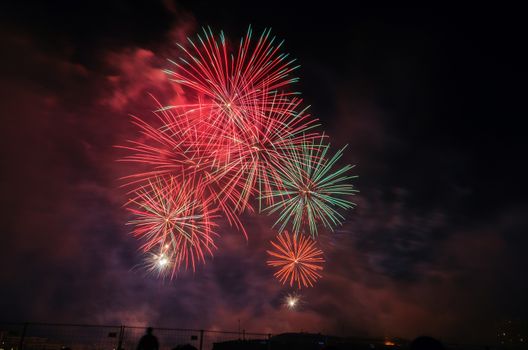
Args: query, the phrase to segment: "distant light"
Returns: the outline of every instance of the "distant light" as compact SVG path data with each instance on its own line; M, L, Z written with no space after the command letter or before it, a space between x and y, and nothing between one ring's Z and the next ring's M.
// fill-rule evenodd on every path
M393 341L387 340L385 340L384 343L385 346L394 346L396 345Z

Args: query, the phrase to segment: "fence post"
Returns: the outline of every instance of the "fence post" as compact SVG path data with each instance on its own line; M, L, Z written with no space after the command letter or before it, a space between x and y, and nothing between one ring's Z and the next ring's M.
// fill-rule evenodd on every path
M267 349L270 350L271 350L271 333L268 333L267 345Z
M116 350L122 350L122 347L124 335L125 326L121 325L118 337L118 341L117 348Z
M22 333L20 337L19 346L19 350L22 350L23 348L25 337L28 325L28 324L26 321L23 325Z
M204 330L200 330L199 348L199 350L203 350L203 342Z
M243 341L247 340L245 338L245 329L242 330Z

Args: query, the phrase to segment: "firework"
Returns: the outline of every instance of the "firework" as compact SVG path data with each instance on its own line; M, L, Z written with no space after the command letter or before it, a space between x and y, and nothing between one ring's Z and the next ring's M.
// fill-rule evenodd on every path
M145 269L148 273L156 275L157 277L161 277L172 276L171 271L172 273L171 266L171 262L169 258L164 252L159 253L147 252L146 251L143 263L139 266Z
M176 61L168 60L175 66L174 70L165 70L171 80L188 89L188 93L201 100L199 108L208 108L211 124L221 127L224 131L231 129L244 129L251 123L256 105L265 111L277 109L272 100L278 92L281 99L285 99L289 96L297 94L296 92L287 93L280 90L299 80L295 77L291 77L291 73L299 66L293 66L295 59L289 59L287 54L280 52L283 42L277 42L276 38L271 36L271 29L265 29L257 40L253 40L253 32L250 26L245 37L241 39L236 52L232 52L223 32L218 35L213 34L211 28L203 28L196 40L189 38L187 47L180 45L183 55ZM196 105L188 104L188 108L196 108Z
M169 61L175 66L175 70L165 70L171 80L186 88L188 96L194 96L198 103L184 105L187 109L199 110L203 112L199 121L202 130L211 141L206 143L215 145L217 163L224 165L217 168L213 177L219 183L225 205L239 213L247 209L252 210L249 201L252 195L267 190L271 190L270 182L279 183L278 174L273 171L273 163L284 156L283 148L293 148L297 146L299 134L308 132L314 125L315 119L310 119L300 107L301 100L294 97L297 93L283 90L298 80L290 74L298 67L293 65L295 60L289 59L287 54L280 52L283 42L278 42L271 34L271 30L267 29L255 40L250 26L245 37L241 39L239 45L233 49L222 33L215 35L210 28L204 28L195 41L189 38L187 46L179 45L183 54L177 61ZM268 198L268 204L273 203L273 198Z
M237 215L247 209L253 211L249 201L255 197L259 199L259 212L261 208L261 193L273 191L272 186L280 186L281 179L275 168L286 159L293 149L300 150L303 142L321 136L311 130L316 127L316 119L310 117L302 106L302 100L274 90L270 91L270 86L275 89L285 84L269 84L268 79L277 82L284 74L271 71L265 76L253 77L258 71L245 67L246 61L260 64L268 68L285 69L283 65L278 65L275 56L261 52L264 41L269 39L269 31L265 31L254 51L239 54L236 75L245 74L250 84L237 85L232 82L219 80L232 88L241 90L236 94L246 93L252 96L244 100L244 108L235 113L236 119L229 110L216 108L218 103L204 102L204 98L198 98L197 103L174 106L163 106L158 102L155 121L147 121L134 116L133 122L139 129L142 136L140 140L129 141L128 146L120 146L133 153L122 160L142 165L137 172L126 177L128 185L142 186L153 177L169 175L179 179L191 176L199 178L232 226L247 234ZM251 37L251 29L239 50L246 50ZM177 72L170 72L171 75L186 75L190 72L181 67ZM205 34L210 44L216 40L207 30ZM178 79L179 84L194 86L187 80ZM275 197L267 197L266 205L272 205ZM259 91L251 93L253 88ZM204 66L193 61L200 67ZM185 49L185 54L191 54ZM245 56L253 54L251 58Z
M297 310L300 305L302 301L301 296L298 294L294 292L295 293L290 293L285 296L283 300L283 307L289 310Z
M306 230L314 237L318 235L318 223L322 223L324 227L332 230L336 226L341 224L344 218L337 209L351 209L355 204L343 197L353 195L356 191L353 185L348 182L356 176L346 175L353 166L347 165L336 170L335 165L342 155L344 148L340 150L331 157L327 158L330 145L323 143L323 137L317 142L305 142L301 151L292 148L286 162L277 169L282 179L275 190L263 194L263 198L275 198L276 202L265 209L271 214L280 213L275 225L280 225L279 231L285 230L291 222L292 233L298 234Z
M307 287L312 287L318 278L322 277L320 273L323 269L322 264L324 263L323 252L316 247L316 242L309 237L302 235L289 234L286 230L276 237L277 241L271 241L274 250L266 252L270 255L267 265L278 269L273 275L283 284L289 283L290 287L296 284L300 290L302 286Z
M164 270L170 267L173 275L183 266L186 270L190 265L194 271L197 263L204 262L207 255L212 256L212 252L215 247L213 240L215 224L211 220L216 216L215 211L210 209L210 200L204 199L193 190L197 187L189 182L179 183L172 178L168 180L160 179L150 183L148 187L143 187L129 203L129 211L136 217L128 223L135 226L132 234L144 241L141 250L148 254L153 269Z
M232 203L238 200L238 194L234 192L235 188L224 185L220 176L225 172L226 164L227 155L226 147L220 145L221 141L211 138L207 128L203 123L199 122L202 114L206 112L202 109L187 110L180 108L165 108L155 99L158 108L154 113L155 119L147 121L137 117L133 117L133 122L139 129L141 137L138 141L129 140L127 146L117 146L132 153L121 160L137 164L136 172L125 177L126 185L133 188L132 193L137 192L146 186L154 179L160 177L169 177L178 182L184 182L191 178L197 192L202 193L212 201L232 226L240 230L247 238L247 234L238 216L232 206L226 204L226 202Z
M202 186L208 183L205 179L211 179L211 170L220 166L216 160L218 151L217 145L203 135L208 134L202 124L194 122L202 116L202 110L186 110L163 107L158 101L154 99L158 108L154 113L155 118L152 118L148 121L138 117L132 117L132 122L138 129L140 137L136 140L129 140L127 146L117 146L132 153L121 160L140 165L134 174L129 175L124 178L129 186L141 186L149 182L153 177L169 176L181 180L190 177L200 178Z
M339 211L352 208L354 204L346 198L356 192L349 181L354 176L347 175L350 165L334 170L343 150L330 157L326 136L317 132L317 120L309 115L303 101L290 88L298 79L292 75L296 68L295 61L282 52L282 44L267 29L255 38L251 26L238 45L231 44L221 32L216 36L210 28L204 28L196 39L188 39L187 45L178 45L183 53L177 60L169 60L174 68L165 70L170 80L180 85L184 102L174 105L163 105L155 99L156 109L151 118L131 117L138 131L136 137L122 146L129 154L120 160L135 164L134 172L123 178L132 198L127 205L134 218L129 223L134 226L133 234L144 242L140 248L146 255L145 263L147 270L160 276L173 276L182 268L195 267L213 253L216 221L221 216L248 238L240 217L245 211L254 212L254 203L258 200L258 210L278 215L275 225L283 232L272 245L276 250L267 252L273 257L267 264L280 269L274 274L282 283L297 284L298 288L311 286L321 276L322 252L315 247L314 241L300 234L306 232L315 238L320 225L331 230L345 219ZM287 227L293 235L284 232Z
M254 121L251 126L232 137L233 146L231 147L229 161L220 176L224 184L222 188L226 189L228 193L236 195L229 198L234 198L233 207L240 212L250 207L249 202L252 195L256 193L259 200L259 212L261 208L260 192L269 192L281 184L281 178L277 168L282 162L286 162L291 150L300 150L307 139L313 139L319 137L318 133L309 131L316 127L316 119L310 118L305 109L300 108L301 100L295 99L288 102L276 102L282 105L279 109L289 111L285 114L277 112L265 112L257 113ZM266 202L267 206L273 203L274 197L268 197Z

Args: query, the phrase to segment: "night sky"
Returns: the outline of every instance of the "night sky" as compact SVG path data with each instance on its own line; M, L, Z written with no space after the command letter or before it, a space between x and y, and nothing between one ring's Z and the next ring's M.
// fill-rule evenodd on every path
M521 100L520 70L514 66L524 43L519 9L440 7L435 8L377 7L322 1L312 5L282 1L223 3L152 1L45 1L13 5L2 4L0 10L0 73L1 151L0 320L145 325L172 327L237 330L239 320L244 329L263 332L308 331L334 334L411 337L426 333L452 341L493 341L495 325L503 319L528 319L527 243L528 207L526 200L526 107L516 108ZM223 30L236 43L250 23L257 32L271 26L275 35L286 40L284 49L300 62L298 88L331 139L334 151L348 143L343 162L356 165L357 208L347 213L347 222L335 232L320 235L327 262L322 280L313 288L301 291L305 302L299 311L283 310L280 299L291 290L278 284L265 262L273 219L264 215L244 216L250 240L225 225L214 258L194 273L188 272L171 281L146 276L140 267L139 242L130 235L130 215L122 206L128 198L119 178L129 172L131 165L116 162L125 152L114 147L134 135L128 114L149 117L153 108L148 92L169 100L176 90L161 71L178 53L176 44L206 25Z

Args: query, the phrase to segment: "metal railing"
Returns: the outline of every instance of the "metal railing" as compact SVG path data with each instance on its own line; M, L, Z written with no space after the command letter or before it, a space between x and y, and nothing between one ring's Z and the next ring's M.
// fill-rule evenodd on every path
M145 333L145 327L127 326L67 324L37 323L0 323L0 350L62 350L66 349L77 350L135 350L140 339ZM265 342L269 341L271 334L260 333L219 331L209 330L166 328L154 328L154 333L160 344L160 350L170 350L182 345L189 344L200 350L212 350L214 343L229 341L242 341L261 340Z

